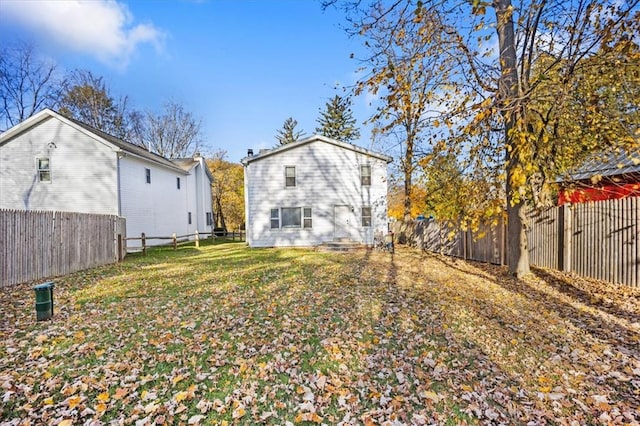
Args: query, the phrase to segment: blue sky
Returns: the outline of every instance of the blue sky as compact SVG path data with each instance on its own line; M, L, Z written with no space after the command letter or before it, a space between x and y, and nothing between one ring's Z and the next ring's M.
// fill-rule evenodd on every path
M351 53L358 55L359 40L348 38L340 25L344 23L341 12L333 10L323 11L318 1L311 0L245 1L218 0L130 1L94 0L82 3L59 0L1 0L0 5L0 43L18 39L34 43L39 53L56 61L61 70L86 69L104 77L115 95L128 95L132 108L157 110L170 98L177 100L202 120L203 138L210 150L226 149L230 161L238 162L249 148L258 149L276 146L275 134L287 117L293 116L307 135L313 133L319 112L328 99L356 81L357 61L349 58ZM372 112L364 96L354 100L353 111L360 124ZM364 127L359 145L371 148L369 133Z

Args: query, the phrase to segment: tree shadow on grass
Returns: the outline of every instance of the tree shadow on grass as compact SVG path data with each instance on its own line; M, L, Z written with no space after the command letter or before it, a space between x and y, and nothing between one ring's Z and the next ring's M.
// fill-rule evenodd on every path
M619 318L625 318L632 323L636 322L640 323L640 312L633 306L624 306L622 298L619 294L612 294L612 291L618 291L627 295L624 298L640 300L640 291L629 288L622 285L604 284L610 290L600 289L594 289L594 292L590 293L576 286L574 280L564 274L554 271L549 271L532 266L531 270L534 275L558 291L583 304L601 310ZM609 296L618 298L618 300L608 300Z
M604 310L601 305L592 303L587 293L572 286L568 281L560 280L538 268L533 269L538 280L520 280L510 275L504 267L459 259L454 263L446 258L431 255L443 264L464 274L476 276L496 284L508 291L522 296L532 301L543 303L547 308L575 326L589 333L592 337L611 344L624 353L640 359L640 341L637 330L624 323L628 321L634 321L638 319L638 315L629 315L628 311L617 308L615 304ZM561 294L555 296L552 291L547 292L535 287L541 285L547 285ZM467 265L482 272L471 271L467 268L457 266L457 262L463 262Z

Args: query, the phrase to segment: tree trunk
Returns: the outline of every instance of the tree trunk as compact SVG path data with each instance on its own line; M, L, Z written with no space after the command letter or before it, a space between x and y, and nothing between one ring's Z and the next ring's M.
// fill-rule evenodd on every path
M525 116L519 96L517 62L511 0L494 0L500 53L501 75L499 94L499 99L505 121L506 180L507 216L508 223L507 234L508 267L510 272L520 278L530 272L527 239L525 230L526 218L524 210L525 206L521 197L513 197L519 188L513 186L514 171L521 170L520 147L519 148L520 139L513 136L519 121Z
M411 198L412 186L412 173L413 151L413 147L414 145L412 137L407 137L407 145L405 153L405 157L403 162L404 182L404 220L406 221L411 220L411 206L412 202Z

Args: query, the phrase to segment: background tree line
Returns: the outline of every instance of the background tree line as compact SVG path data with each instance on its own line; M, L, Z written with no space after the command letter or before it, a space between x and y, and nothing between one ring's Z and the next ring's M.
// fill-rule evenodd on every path
M54 62L41 58L33 45L23 42L12 45L4 45L0 51L0 124L4 130L21 122L45 108L51 108L72 119L78 120L108 134L144 147L150 151L169 158L189 157L203 147L200 131L202 122L177 101L169 100L157 111L140 111L133 108L128 97L113 94L104 78L96 75L89 70L60 71Z
M128 97L114 94L103 77L86 70L74 70L66 73L59 70L56 64L40 57L34 47L27 43L3 46L0 52L0 131L16 125L45 108L50 108L71 119L80 121L106 133L142 147L170 159L191 157L201 149L207 149L201 138L201 120L197 118L180 103L170 99L157 111L148 110L142 111L133 108ZM211 189L215 215L215 228L238 229L244 222L243 169L241 165L226 161L226 152L220 151L210 154L207 164L215 179Z

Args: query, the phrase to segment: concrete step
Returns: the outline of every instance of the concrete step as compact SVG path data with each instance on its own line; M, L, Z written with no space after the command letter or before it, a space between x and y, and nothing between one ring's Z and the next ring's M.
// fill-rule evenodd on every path
M363 249L367 247L365 245L358 242L355 242L348 239L340 239L338 240L325 242L316 248L320 251L345 252Z

